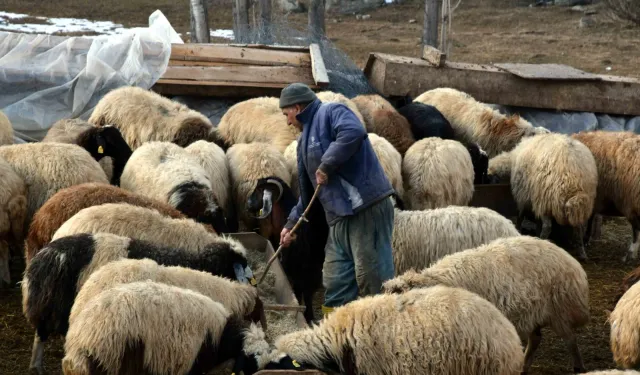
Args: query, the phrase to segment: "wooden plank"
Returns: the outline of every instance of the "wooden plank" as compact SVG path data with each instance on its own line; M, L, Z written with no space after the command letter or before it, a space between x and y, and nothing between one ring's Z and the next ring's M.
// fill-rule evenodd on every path
M171 59L178 60L217 61L217 62L236 63L251 65L278 66L311 66L311 59L308 53L241 47L234 47L226 45L204 44L172 44Z
M422 52L422 59L426 60L433 65L437 67L441 67L445 65L446 59L446 54L442 52L436 48L428 45L424 45Z
M476 184L474 187L474 193L472 198L468 205L471 207L485 207L497 212L506 217L510 218L518 215L517 205L512 195L510 184Z
M438 0L425 0L424 16L423 27L422 42L423 46L431 46L436 47L438 42L438 34L440 17L441 11L441 7L442 1Z
M295 305L273 304L264 304L264 308L265 310L276 311L287 311L300 312L304 312L305 310L305 306Z
M319 41L325 34L325 0L309 0L308 23L308 28L311 33L311 37L313 41Z
M318 44L310 44L310 52L312 68L312 74L314 81L316 85L326 87L329 83L329 79L323 59L321 51Z
M306 84L314 84L313 76L308 68L284 66L274 66L270 67L260 66L250 66L243 65L239 66L212 66L208 67L194 66L168 66L162 77L164 79L172 79L202 81L254 82L269 83L281 83L302 82Z
M438 69L422 59L375 53L370 56L365 74L371 83L383 96L403 96L408 94L415 97L428 90L440 87L451 87L465 92L482 102L504 105L567 111L582 111L622 115L640 115L640 80L631 78L602 75L600 81L554 80L530 80L521 78L492 66L472 64L446 62L444 67Z
M226 46L237 47L260 49L275 50L295 52L304 52L309 53L309 46L304 46L282 45L276 45L254 44L246 44L232 43L230 44L226 44Z
M567 65L561 64L532 64L510 63L492 64L502 70L503 70L523 78L532 79L545 79L568 80L574 79L577 80L599 80L603 79L599 75L585 72Z
M211 66L246 66L245 64L229 63L206 61L182 60L169 60L169 66L206 66L204 67Z

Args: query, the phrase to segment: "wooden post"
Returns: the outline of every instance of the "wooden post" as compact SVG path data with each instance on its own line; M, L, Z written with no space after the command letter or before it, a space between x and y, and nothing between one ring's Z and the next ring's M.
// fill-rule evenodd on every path
M324 36L325 32L325 0L310 0L308 24L311 35L312 41L317 42Z
M208 21L208 11L204 0L190 0L190 18L191 22L190 35L192 43L210 43L210 35Z
M235 43L244 43L248 42L249 32L249 17L248 13L249 9L249 0L234 0L233 17L234 15L234 31Z
M424 19L422 41L423 46L427 45L438 48L438 34L441 6L441 0L425 0L425 6Z
M260 18L259 33L260 43L265 44L272 44L271 25L271 17L272 7L271 0L260 0L259 4L260 6Z

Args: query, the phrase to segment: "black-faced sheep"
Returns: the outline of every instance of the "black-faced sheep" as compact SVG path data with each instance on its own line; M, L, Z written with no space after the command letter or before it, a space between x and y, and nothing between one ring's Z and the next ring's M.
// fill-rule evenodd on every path
M447 255L486 244L498 238L514 237L521 235L512 222L495 211L482 207L450 206L449 207L419 211L406 211L395 209L394 224L392 243L395 270L395 274L399 275L412 268L423 269Z
M470 154L460 142L432 137L423 139L414 143L405 154L402 164L402 171L405 193L405 200L409 209L419 210L457 205L466 205L471 201L474 191L474 172Z
M522 347L515 328L496 307L476 294L461 289L438 286L395 295L380 295L364 297L338 308L316 326L279 337L275 342L275 347L303 366L315 368L331 373L381 375L418 374L490 374L513 375L520 374L523 363Z
M187 151L183 148L173 143L152 141L144 144L137 148L131 157L122 174L121 181L121 187L125 189L169 204L196 221L212 225L218 233L229 233L221 202L228 196L228 188L217 181L212 181L208 172L203 166L201 158ZM217 194L222 194L222 199Z
M102 167L112 184L117 186L120 182L120 177L127 162L132 153L131 149L126 142L118 129L112 126L106 125L102 127L97 127L79 119L64 119L55 123L48 131L42 142L48 142L69 143L76 144L88 151L92 156Z
M466 142L476 142L481 148L485 150L490 158L502 152L512 150L522 138L537 134L550 133L547 129L540 127L535 127L530 123L517 115L507 117L485 104L479 102L469 95L460 91L450 88L438 88L426 92L417 97L415 101L434 106L445 116L452 126L458 140Z
M27 188L23 181L6 161L0 157L0 261L0 282L10 283L11 281L9 266L10 260L10 244L21 245L23 238L23 231L27 209Z
M87 151L77 145L57 143L45 143L39 142L0 147L0 157L4 158L13 169L22 179L27 187L27 212L25 222L25 230L26 230L35 212L52 196L58 191L71 186L89 182L103 183L108 184L109 182L104 172L98 163Z
M631 132L592 131L573 134L572 137L588 147L595 159L597 166L598 180L597 195L594 210L594 214L618 216L624 216L631 223L633 236L632 242L622 261L637 259L640 246L640 198L640 155L638 151L640 147L640 136Z
M640 335L640 316L638 313L640 306L640 284L636 283L629 288L619 300L608 318L611 327L610 336L610 345L614 360L618 366L627 369L632 369L637 368L640 363L640 341L638 338Z
M237 144L257 142L262 142L269 143L281 153L283 153L288 145L297 138L300 133L296 128L287 124L287 120L279 106L279 99L274 97L260 97L247 100L236 104L227 111L222 118L216 130L218 136L222 138L228 147Z
M221 206L226 217L226 221L229 232L237 232L238 227L237 218L235 214L235 209L231 195L231 178L227 158L224 150L214 143L203 140L199 140L189 145L185 150L199 159L202 166L208 174L217 201Z
M165 203L110 185L102 183L87 183L72 186L59 191L54 195L36 212L30 225L25 244L25 256L27 264L43 246L50 242L54 234L60 227L64 223L82 209L107 203L127 203L136 206L150 208L165 216L178 219L187 218L184 214ZM208 231L215 232L210 226L204 226Z
M0 110L0 146L5 145L10 145L14 143L14 134L12 125L8 117Z
M396 192L397 196L404 197L404 191L402 173L402 156L393 146L388 140L374 133L369 133L368 138L375 153L380 163L387 178Z
M386 139L403 156L407 150L415 141L410 125L406 118L399 114L393 106L385 99L379 95L372 94L368 95L359 95L352 100L364 118L364 123L368 133L374 133Z
M44 347L43 343L53 334L65 334L67 330L69 314L78 291L93 272L109 262L124 258L132 258L136 259L149 258L161 264L188 267L231 279L236 279L246 282L247 265L246 250L236 241L220 239L201 249L195 250L189 248L169 247L107 233L82 233L56 239L43 248L30 262L25 272L22 284L23 310L25 317L37 329L32 354L31 368L41 370Z
M530 212L543 223L539 238L546 239L550 237L554 221L561 226L570 226L579 230L583 234L585 225L592 214L598 185L598 172L595 159L587 146L576 140L560 133L537 135L523 139L512 152L511 175L510 180L512 193L519 210L518 230L520 229L525 214ZM587 259L581 236L579 258Z
M249 144L236 144L227 150L227 156L231 175L233 195L239 218L249 231L259 226L261 235L268 239L276 238L279 242L279 230L277 234L272 225L273 220L262 220L273 215L274 220L279 220L281 209L278 204L283 188L278 182L270 177L276 177L290 187L291 175L283 154L270 144L257 142ZM276 228L282 226L286 223L275 223Z
M209 133L214 129L212 124L205 116L198 112L190 109L185 105L166 98L154 92L137 87L121 87L109 92L98 102L89 119L90 123L99 126L110 124L118 128L131 148L135 150L145 142L154 141L172 142L184 148L197 140L208 139Z
M79 314L67 333L65 345L65 356L62 361L64 375L87 375L97 373L116 373L125 375L146 374L152 375L169 374L203 374L229 359L239 357L247 352L261 351L268 355L269 346L261 329L252 324L247 329L221 304L195 291L155 282L145 281L118 285L95 296ZM250 364L243 361L243 366L235 366L234 371L251 375L259 364L256 357Z
M533 356L541 340L541 329L548 326L559 336L565 340L572 355L574 370L578 372L585 372L584 365L577 344L576 330L590 321L589 302L589 287L586 273L578 261L565 251L548 241L526 236L497 239L482 246L446 256L428 268L419 273L411 270L401 276L386 282L383 286L383 290L389 293L401 293L414 288L427 288L439 285L457 288L462 288L479 295L495 305L515 326L521 339L530 339L526 352L523 373L527 372L533 360Z

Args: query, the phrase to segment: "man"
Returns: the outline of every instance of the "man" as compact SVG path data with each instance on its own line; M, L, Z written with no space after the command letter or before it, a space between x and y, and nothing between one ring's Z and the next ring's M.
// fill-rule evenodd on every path
M317 198L323 206L330 229L326 247L323 269L323 283L326 290L324 304L322 309L325 316L335 308L357 299L359 295L369 295L379 293L383 282L394 277L394 270L391 245L394 215L393 204L390 197L395 191L387 179L368 138L365 127L347 106L337 103L322 103L308 86L295 82L281 91L280 106L290 126L294 126L302 131L297 149L300 199L290 214L281 235L280 244L288 247L292 240L289 233L309 203L317 184L322 185Z

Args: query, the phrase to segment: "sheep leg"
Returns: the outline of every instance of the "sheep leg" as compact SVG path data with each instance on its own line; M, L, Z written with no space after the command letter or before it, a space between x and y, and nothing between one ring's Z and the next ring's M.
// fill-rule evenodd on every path
M522 227L525 217L525 212L524 210L520 210L517 217L516 222L516 229L520 232L522 231Z
M630 260L636 260L638 257L638 251L640 247L640 219L635 219L631 221L633 234L632 242L628 250L627 254L623 257L623 262L626 262Z
M578 241L579 250L578 259L582 261L587 261L588 259L585 249L585 245L583 241ZM585 236L586 229L585 225L582 225L575 229L578 231L580 239L584 238Z
M537 327L529 336L528 340L528 344L526 348L525 354L525 358L523 370L521 374L526 375L533 361L534 354L539 346L542 339L541 328Z
M34 339L32 351L32 355L30 365L30 370L32 373L36 373L40 375L44 374L43 363L44 347L44 343L36 332Z
M304 294L304 298L305 308L304 316L308 324L309 324L310 326L314 319L313 304L313 297L314 293L312 292L306 291L302 294Z
M568 349L571 354L573 362L574 369L574 373L582 373L586 372L586 371L580 351L577 344L577 337L573 334L567 341L567 345Z
M553 225L552 219L550 217L544 216L541 218L542 224L542 228L540 234L540 238L543 239L548 239L551 233Z

